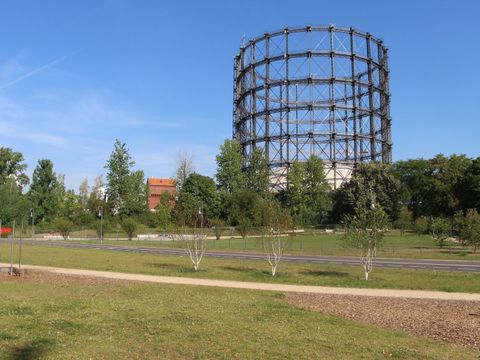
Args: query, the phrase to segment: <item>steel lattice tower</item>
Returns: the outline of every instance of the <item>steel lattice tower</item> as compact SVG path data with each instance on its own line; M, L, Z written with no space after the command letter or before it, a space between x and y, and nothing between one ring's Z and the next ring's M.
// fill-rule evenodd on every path
M388 58L388 50L379 39L351 28L306 26L301 28L287 28L252 39L241 47L234 60L234 93L233 136L241 145L247 168L252 150L259 147L263 149L268 160L271 174L271 186L273 191L287 188L288 168L293 161L306 161L313 154L325 161L325 174L334 189L351 176L351 171L358 163L369 161L391 162L391 127Z

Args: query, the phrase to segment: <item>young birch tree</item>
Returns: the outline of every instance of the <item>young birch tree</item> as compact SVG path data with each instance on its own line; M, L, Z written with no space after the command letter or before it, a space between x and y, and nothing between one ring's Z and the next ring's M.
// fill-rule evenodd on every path
M378 248L381 246L385 231L388 224L388 218L385 212L380 206L376 205L372 202L370 206L358 206L354 215L347 215L344 222L347 230L345 238L347 245L359 250L360 254L361 264L363 268L365 276L365 280L368 280L369 275L373 268L373 261L377 253Z
M180 246L184 248L192 263L195 271L198 270L206 250L206 231L203 224L203 211L202 207L198 207L198 212L194 215L192 210L182 216L181 221L181 226L177 228L173 235L174 240L179 242Z
M276 275L278 266L282 259L284 254L284 252L288 245L288 238L282 232L288 225L288 217L278 203L274 202L270 202L265 205L264 216L266 225L263 229L262 238L263 249L265 257L271 268L272 277Z

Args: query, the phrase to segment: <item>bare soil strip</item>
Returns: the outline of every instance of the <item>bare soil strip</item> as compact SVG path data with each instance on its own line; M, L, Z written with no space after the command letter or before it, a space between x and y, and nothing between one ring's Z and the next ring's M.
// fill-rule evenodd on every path
M306 309L344 317L353 320L374 325L391 330L400 330L418 336L422 336L432 339L452 343L480 351L480 302L455 301L416 299L387 298L363 296L345 296L322 294L310 294L288 293L285 300L292 304Z

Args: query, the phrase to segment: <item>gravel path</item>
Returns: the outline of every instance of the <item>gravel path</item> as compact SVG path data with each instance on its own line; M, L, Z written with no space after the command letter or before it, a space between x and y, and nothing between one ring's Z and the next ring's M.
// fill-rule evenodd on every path
M113 272L60 268L43 266L23 265L22 268L71 275L78 275L110 279L127 280L145 282L186 285L210 286L215 287L259 290L289 292L321 294L369 296L395 298L430 299L443 300L480 301L480 293L460 293L433 291L405 290L389 289L369 289L297 285L280 284L219 280L163 276L136 274ZM7 267L9 264L0 264L0 267Z
M292 294L286 294L286 301L297 306L307 309L344 317L353 320L375 325L392 330L400 330L418 336L422 336L432 339L452 343L480 351L480 302L408 299L390 299L375 297L370 297L306 294Z

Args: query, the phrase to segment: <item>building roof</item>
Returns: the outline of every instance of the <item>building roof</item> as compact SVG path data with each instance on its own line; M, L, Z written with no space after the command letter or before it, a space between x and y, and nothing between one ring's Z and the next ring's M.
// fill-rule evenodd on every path
M175 186L175 182L174 179L168 178L169 179L155 178L151 178L147 179L147 185L158 186Z

